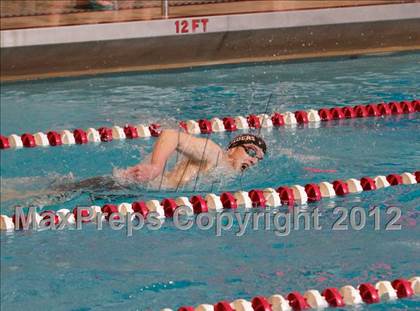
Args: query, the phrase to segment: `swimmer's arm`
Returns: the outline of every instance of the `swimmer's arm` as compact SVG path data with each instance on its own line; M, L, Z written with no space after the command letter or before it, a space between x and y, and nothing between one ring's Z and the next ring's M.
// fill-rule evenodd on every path
M120 178L129 179L139 182L149 181L155 178L163 172L166 162L172 154L173 152L178 151L194 162L199 163L199 166L204 165L204 167L214 166L222 155L223 153L222 149L216 144L209 139L198 138L185 133L174 130L164 130L156 142L154 146L150 163L141 163L135 166L126 169L118 172Z
M222 156L223 151L218 145L209 139L195 137L191 135L175 130L163 130L154 147L151 160L151 164L156 166L161 170L163 170L165 163L174 151L178 151L193 160L206 162L208 164L214 164L218 161L217 159Z

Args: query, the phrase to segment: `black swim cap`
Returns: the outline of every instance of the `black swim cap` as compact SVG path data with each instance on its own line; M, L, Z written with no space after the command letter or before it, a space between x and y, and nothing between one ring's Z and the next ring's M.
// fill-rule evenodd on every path
M252 144L260 148L261 148L265 155L267 149L265 141L262 138L252 134L243 134L236 137L229 143L228 148L229 149L247 144Z

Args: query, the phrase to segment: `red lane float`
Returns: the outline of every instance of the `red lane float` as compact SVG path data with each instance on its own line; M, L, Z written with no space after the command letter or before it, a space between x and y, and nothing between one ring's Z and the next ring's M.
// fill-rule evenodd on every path
M54 220L54 224L57 225L60 223L60 219L58 215L56 215L55 211L49 210L48 210L41 212L40 215L41 216L43 220L49 220L45 222L46 227L51 225L51 218L55 219Z
M355 118L356 116L356 114L353 108L354 107L346 106L348 107L344 107L342 110L344 114L345 118Z
M318 109L318 113L322 121L329 121L333 119L331 118L333 118L331 113L329 109L324 108L319 110Z
M221 301L214 305L214 311L235 311L230 305L227 301Z
M31 147L36 147L36 144L35 139L33 135L29 133L26 133L21 136L22 142L24 147L33 148Z
M335 107L337 108L331 108L330 110L333 121L334 120L344 119L345 117L343 111L343 109L339 107Z
M62 145L62 141L61 136L60 134L54 131L49 131L47 134L47 138L51 146L57 146Z
M6 149L10 148L10 144L8 138L4 136L0 135L0 149Z
M407 101L403 101L400 103L403 113L405 113L406 114L415 112L415 108L412 102Z
M340 180L337 180L333 182L333 188L334 190L338 196L341 196L349 194L348 184Z
M252 114L247 117L247 121L250 128L254 128L257 129L261 127L260 120L258 117L258 116Z
M380 299L379 298L378 292L377 290L372 284L368 283L364 283L359 286L359 288L360 294L364 302L368 304L378 303Z
M161 204L164 209L165 215L167 217L173 217L175 211L178 206L177 205L174 199L169 198L162 200Z
M307 194L308 198L308 202L315 202L321 200L321 194L319 186L316 184L308 184L306 185L305 186L305 191Z
M401 105L399 102L393 102L389 103L389 104L392 114L402 114L403 112Z
M402 184L403 183L402 178L402 176L397 174L391 174L386 177L386 178L389 183L391 186L398 185Z
M221 194L220 198L224 208L227 209L236 209L237 207L237 203L235 197L229 192L225 192Z
M420 100L413 100L412 103L415 109L415 111L420 112Z
M248 193L252 203L253 207L260 207L265 208L266 206L266 200L264 196L263 191L259 190L252 190Z
M363 177L362 179L361 177L360 183L364 191L376 190L376 184L374 180L372 178L368 177Z
M138 133L137 128L131 125L125 125L123 129L127 139L135 139L139 137Z
M414 173L417 183L420 183L420 171L417 171Z
M275 190L279 193L281 201L282 204L285 205L293 206L295 202L293 190L292 189L288 187L283 186L276 189L278 190Z
M373 117L377 117L381 115L381 114L378 109L377 105L373 104L368 104L370 105L366 105L366 109L368 116Z
M356 105L358 106L354 106L354 110L356 117L360 118L364 118L368 116L368 113L365 106L361 105Z
M265 297L259 296L257 296L253 298L251 303L254 310L255 311L272 311L271 306L271 304L269 303Z
M396 279L391 283L393 288L396 290L398 298L406 298L414 295L413 289L411 286L410 282L404 279Z
M149 126L149 130L151 134L151 136L155 137L159 137L161 133L162 130L160 125L158 124L152 124Z
M308 119L308 115L306 111L296 111L295 114L295 116L297 123L301 124L305 124L309 122Z
M117 206L112 204L105 204L101 209L103 213L106 213L105 218L105 219L109 221L111 214L120 212L119 211ZM121 218L117 215L114 215L113 218L114 220L118 220Z
M132 203L132 207L133 211L140 214L145 218L147 218L149 211L148 207L146 206L145 202L141 201L142 202L134 202Z
M273 126L278 127L283 126L285 125L284 116L281 114L277 112L276 112L272 115L271 119L273 124Z
M194 212L195 214L204 213L208 212L208 207L206 202L201 195L197 195L190 198L190 201L193 207Z
M293 309L294 310L302 310L309 309L310 307L308 304L306 300L299 292L295 291L296 292L292 292L287 295L287 300L288 300L290 305Z
M210 121L208 120L202 119L198 121L199 127L202 134L208 134L212 133L212 126Z
M98 130L100 137L101 141L106 142L112 141L113 139L112 132L112 128L102 127L98 129Z
M381 103L377 105L378 110L379 112L382 116L391 115L392 113L391 109L389 105L390 104L385 103Z
M237 127L235 121L232 117L226 117L224 118L223 119L223 123L226 131L232 132L237 130Z
M324 296L330 307L344 307L345 305L342 295L340 294L338 289L336 288L327 288L322 292L322 296Z
M81 207L77 207L73 209L73 214L76 221L78 218L78 214L80 213L80 216L84 218L89 218L91 216L89 210L86 208ZM83 219L82 221L83 223L87 223L91 221L92 220ZM80 212L77 212L79 211L80 209Z
M77 129L73 131L73 133L75 140L76 144L87 144L88 142L88 140L86 132L82 129Z

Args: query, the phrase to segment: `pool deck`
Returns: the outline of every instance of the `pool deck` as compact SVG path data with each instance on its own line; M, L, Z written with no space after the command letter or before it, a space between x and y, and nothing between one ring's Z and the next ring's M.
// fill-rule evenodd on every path
M74 76L118 72L156 70L208 65L282 60L420 50L420 3L412 1L359 1L357 6L352 5L353 1L237 1L233 2L170 7L170 19L160 19L160 7L126 10L39 15L1 18L1 81L10 81L57 77Z

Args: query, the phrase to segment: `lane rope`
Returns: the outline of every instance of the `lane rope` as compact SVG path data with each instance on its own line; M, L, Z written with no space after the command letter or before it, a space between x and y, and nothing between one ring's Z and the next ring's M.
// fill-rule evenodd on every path
M367 191L372 191L391 186L416 184L420 182L420 170L413 173L406 172L399 174L380 175L373 178L366 176L359 179L351 178L344 181L340 179L332 182L309 183L305 185L281 186L277 188L254 189L249 191L224 192L219 195L212 193L188 197L166 198L161 201L154 199L147 201L141 201L129 203L113 204L106 204L102 206L76 207L71 211L67 209L61 209L57 211L45 210L33 217L23 216L28 223L35 221L37 225L43 220L53 218L56 225L64 221L70 224L75 224L77 217L91 218L83 222L98 221L96 216L99 212L104 214L99 221L108 220L114 212L123 215L140 213L146 220L149 212L153 212L162 220L172 217L177 209L182 206L182 213L191 216L195 214L210 212L218 212L228 209L236 209L240 206L246 209L257 207L261 208L278 207L284 205L291 207L319 201L325 198L329 198ZM20 221L14 216L0 215L0 230L6 230L11 231L20 229L18 225Z
M420 100L417 100L352 106L302 110L292 112L288 111L283 113L275 112L270 115L266 114L251 114L246 117L242 116L206 119L181 121L178 125L188 133L193 135L223 132L232 132L241 130L302 125L342 119L377 117L415 113L420 111ZM31 133L25 133L21 135L13 134L6 136L0 135L0 149L12 149L54 146L107 142L114 140L134 139L152 137L158 137L162 129L159 124L154 123L147 126L142 124L136 125L128 124L124 126L101 127L97 129L91 127L86 130L79 128L72 131L68 130Z
M403 278L396 279L391 282L386 280L377 282L375 285L367 282L354 287L351 285L346 285L340 288L331 287L327 288L320 292L314 289L306 291L303 295L297 291L290 292L286 297L279 294L275 294L269 297L259 296L255 296L249 301L242 299L237 299L231 302L225 300L220 301L213 305L209 304L201 304L195 308L192 306L183 306L177 309L179 311L292 311L297 311L309 309L322 309L330 307L335 308L348 306L355 308L362 304L374 304L387 301L389 302L414 296L420 296L420 276L414 276L408 280ZM165 308L160 311L174 311L169 308Z

